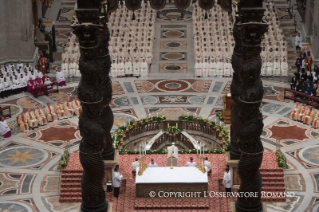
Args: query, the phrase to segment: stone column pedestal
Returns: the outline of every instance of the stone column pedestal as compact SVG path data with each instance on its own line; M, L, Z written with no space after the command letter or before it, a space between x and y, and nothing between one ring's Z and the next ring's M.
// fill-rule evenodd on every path
M230 157L230 152L227 152L226 155L226 164L230 165L229 166L230 172L231 173L232 187L234 189L239 189L240 184L240 180L238 175L237 172L237 165L239 161L240 160L231 160Z
M104 180L103 181L103 185L106 186L106 184L108 181L112 181L113 183L113 176L115 165L118 164L119 154L119 150L115 150L114 156L114 160L104 160L105 174Z

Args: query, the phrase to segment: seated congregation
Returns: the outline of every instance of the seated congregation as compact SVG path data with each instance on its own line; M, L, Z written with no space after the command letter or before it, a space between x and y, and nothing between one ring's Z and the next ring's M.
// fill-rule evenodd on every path
M82 109L80 103L76 97L75 98L72 102L67 101L63 104L59 102L58 102L53 106L51 106L48 102L46 107L45 107L43 111L39 106L33 111L29 109L26 113L21 113L17 118L17 122L20 126L20 130L24 132L28 132L30 128L31 129L34 129L40 126L46 125L48 122L52 122L58 119L65 119L71 117L75 114L76 115L80 115L82 111Z
M0 65L0 98L4 99L3 98L23 92L28 92L32 94L36 94L37 93L46 91L53 88L56 83L60 86L66 85L65 79L63 73L59 70L56 74L56 81L50 79L50 78L47 74L40 72L37 65L33 66L28 64L29 63L24 64L20 61L14 65L13 61L8 64Z
M314 109L310 106L309 108L306 104L303 104L303 106L300 106L298 102L297 102L295 106L294 105L293 110L290 115L290 118L293 120L301 122L305 124L311 125L314 128L318 129L319 127L319 112L316 113Z

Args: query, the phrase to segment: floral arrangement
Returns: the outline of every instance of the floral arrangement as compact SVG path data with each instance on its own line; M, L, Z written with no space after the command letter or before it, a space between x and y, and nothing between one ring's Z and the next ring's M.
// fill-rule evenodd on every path
M282 152L280 151L282 150L277 150L276 153L276 157L278 164L278 166L284 168L282 169L287 169L288 167L287 163L286 158Z
M217 124L213 121L207 120L209 119L204 119L201 117L189 116L183 115L179 117L180 122L181 121L193 121L200 124L205 124L212 127L219 127L219 131L223 133L224 134L225 146L224 150L227 151L231 150L230 149L229 129L226 127L219 124Z
M66 168L67 164L68 164L69 154L68 150L65 150L63 154L61 156L60 161L59 159L58 169L61 170L65 168Z
M219 148L217 149L209 149L205 150L205 154L224 154L226 152L225 149ZM167 154L167 149L165 148L158 150L153 150L151 149L146 151L147 154ZM197 150L195 149L181 149L177 152L180 154L196 154L197 152ZM123 149L119 151L119 154L139 154L139 151L137 149L131 150L125 149Z
M223 112L220 112L215 115L219 118L219 120L223 121Z
M176 134L176 135L182 132L183 130L184 129L174 126L170 126L168 127L163 129L162 131L167 133L165 134Z
M131 129L137 125L145 125L152 122L161 122L167 119L166 118L165 116L155 116L147 118L135 120L125 124L117 128L119 129L115 130L114 136L112 138L112 143L115 149L119 149L120 146L126 136L125 134Z

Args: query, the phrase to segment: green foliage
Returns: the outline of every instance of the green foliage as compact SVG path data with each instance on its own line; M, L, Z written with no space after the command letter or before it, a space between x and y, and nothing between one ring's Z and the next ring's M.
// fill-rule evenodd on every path
M168 127L163 129L162 131L167 133L168 134L178 134L183 131L183 129L175 126L170 126Z
M67 167L69 156L69 154L68 150L65 150L61 157L58 165L58 169L61 170Z
M205 154L224 154L226 152L225 149L219 148L217 149L211 149L205 150ZM153 150L151 149L146 151L147 154L167 154L167 149L165 148L158 150ZM139 154L139 151L137 149L131 150L125 149L123 149L118 153L123 155L126 154ZM181 149L177 152L179 152L179 154L196 154L197 152L197 150L195 149Z
M223 121L223 112L220 112L215 115L219 118L219 120Z
M125 137L126 132L127 132L134 127L132 126L141 125L145 125L152 122L161 122L167 119L166 118L165 116L154 116L149 118L134 120L135 121L130 121L130 124L127 123L123 125L118 127L118 129L116 129L113 137L112 138L112 145L113 145L115 149L119 149L122 139L126 138ZM116 137L116 141L115 139Z
M276 153L276 157L278 164L278 166L283 168L284 169L288 169L288 167L287 163L286 158L282 152L280 151L282 150L277 150Z

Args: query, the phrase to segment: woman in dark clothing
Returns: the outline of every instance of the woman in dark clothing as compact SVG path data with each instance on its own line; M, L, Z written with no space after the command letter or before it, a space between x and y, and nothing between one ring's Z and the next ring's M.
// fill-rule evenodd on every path
M317 65L314 65L314 71L318 76L319 74L319 69Z
M297 70L299 73L301 68L302 62L302 58L299 56L296 60L295 64L297 68Z
M307 75L306 72L304 72L301 74L300 81L303 82L307 79Z

